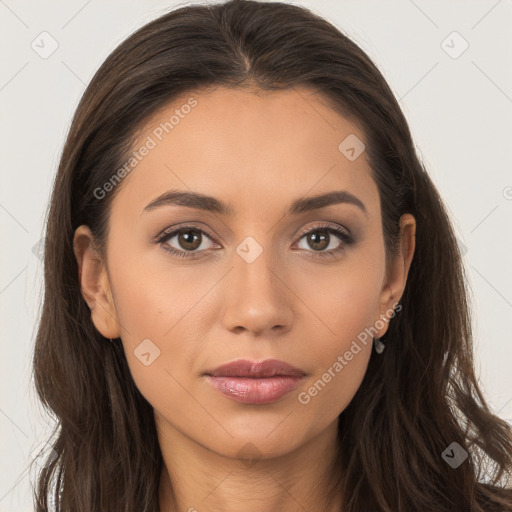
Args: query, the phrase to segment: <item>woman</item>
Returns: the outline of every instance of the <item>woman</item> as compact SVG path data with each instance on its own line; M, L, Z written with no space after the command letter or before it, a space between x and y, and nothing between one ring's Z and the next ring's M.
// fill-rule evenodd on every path
M482 395L473 368L471 326L461 254L441 198L416 156L408 125L385 80L364 52L331 24L303 8L282 3L233 0L223 4L181 7L140 28L110 55L95 75L78 106L62 155L48 216L45 253L45 298L34 355L35 382L40 399L59 419L53 455L39 476L36 498L38 511L48 511L52 500L61 511L341 511L469 511L512 510L509 475L512 464L511 426L492 414Z

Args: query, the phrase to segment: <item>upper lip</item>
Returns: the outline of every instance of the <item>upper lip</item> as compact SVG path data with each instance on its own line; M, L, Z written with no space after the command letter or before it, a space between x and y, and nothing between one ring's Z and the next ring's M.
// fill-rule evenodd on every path
M283 361L273 359L269 359L258 362L240 359L220 366L205 373L208 375L216 377L220 376L233 377L249 377L256 378L261 377L288 376L301 377L305 375L305 372Z

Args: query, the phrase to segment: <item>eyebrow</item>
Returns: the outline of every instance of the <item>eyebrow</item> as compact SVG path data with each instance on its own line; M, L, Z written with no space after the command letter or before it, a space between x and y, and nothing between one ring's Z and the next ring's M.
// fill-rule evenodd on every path
M157 208L163 206L183 206L203 210L222 215L229 216L235 215L236 211L232 204L223 202L211 196L204 195L199 193L176 190L170 190L159 196L149 203L144 209L143 213ZM331 205L344 203L355 205L367 215L367 211L363 202L348 191L342 190L314 196L296 199L290 205L286 213L288 215L295 215L323 208Z

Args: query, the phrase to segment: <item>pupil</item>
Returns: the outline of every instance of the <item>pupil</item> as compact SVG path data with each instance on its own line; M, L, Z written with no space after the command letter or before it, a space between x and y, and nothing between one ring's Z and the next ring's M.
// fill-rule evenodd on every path
M194 243L194 237L196 243L199 239L198 232L196 231L188 230L190 231L183 232L179 235L180 239L180 243L184 248L191 249L198 249L196 248L200 246L200 244Z
M328 245L328 236L326 232L327 231L319 231L317 232L322 234L318 235L317 233L310 234L310 240L312 240L313 244L318 243L319 243L319 238L322 238L322 241L320 243L320 247L315 247L320 250L325 249ZM313 245L312 248L315 248Z

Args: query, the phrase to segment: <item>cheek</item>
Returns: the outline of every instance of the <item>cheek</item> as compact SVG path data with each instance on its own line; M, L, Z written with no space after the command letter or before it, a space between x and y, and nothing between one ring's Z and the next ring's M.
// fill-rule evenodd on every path
M133 274L116 290L120 299L117 305L121 327L123 347L131 374L139 391L156 410L167 410L172 403L172 411L178 414L186 414L186 408L191 399L188 389L190 377L195 370L194 363L201 351L200 343L187 345L186 340L195 339L192 332L193 326L192 305L182 297L186 294L176 291L182 289L181 284L169 283L148 274L144 280L142 273L136 279Z
M326 420L334 420L346 407L357 391L364 377L373 346L372 328L378 316L379 299L384 268L378 261L368 264L363 257L340 264L336 269L317 273L314 280L306 273L297 274L305 276L296 281L299 296L305 298L305 302L311 311L307 313L309 338L314 342L314 359L310 360L314 371L298 400L304 407L304 414L326 416ZM309 345L309 358L313 354Z
M361 280L355 287L351 277L339 282L331 281L326 293L322 294L317 290L307 295L312 308L320 312L321 319L318 323L316 334L313 328L310 332L310 338L314 341L314 351L310 350L310 359L313 371L308 381L298 396L298 402L304 407L302 412L313 420L316 416L326 422L333 421L348 405L356 393L364 377L373 346L373 342L370 329L375 315L377 301L373 286L362 286Z
M115 262L110 273L112 288L121 331L121 337L129 368L136 385L142 394L155 408L164 410L171 404L176 408L190 406L191 398L185 389L190 387L191 376L198 372L198 364L205 349L201 341L210 327L208 309L212 307L211 296L204 294L219 281L219 272L204 270L199 278L200 266L171 267L162 256L156 258L147 252L137 254L135 250L121 252L112 245L110 258Z
M377 262L372 265L365 264L363 259L353 257L349 260L341 262L338 266L316 271L312 279L312 270L296 272L293 282L293 289L302 304L297 303L298 307L308 319L307 326L310 331L310 336L316 331L317 343L314 350L326 364L325 358L321 354L331 358L334 353L346 351L350 343L374 324L378 317L381 286L383 279L383 266Z
M181 330L195 310L205 292L211 284L207 275L202 279L198 277L198 267L191 266L173 267L160 254L157 259L148 250L146 254L127 251L132 255L120 257L112 251L112 259L118 262L111 271L112 287L123 340L130 340L130 344L139 342L146 338L150 338L160 345L168 342L175 332ZM155 247L151 252L159 250Z

